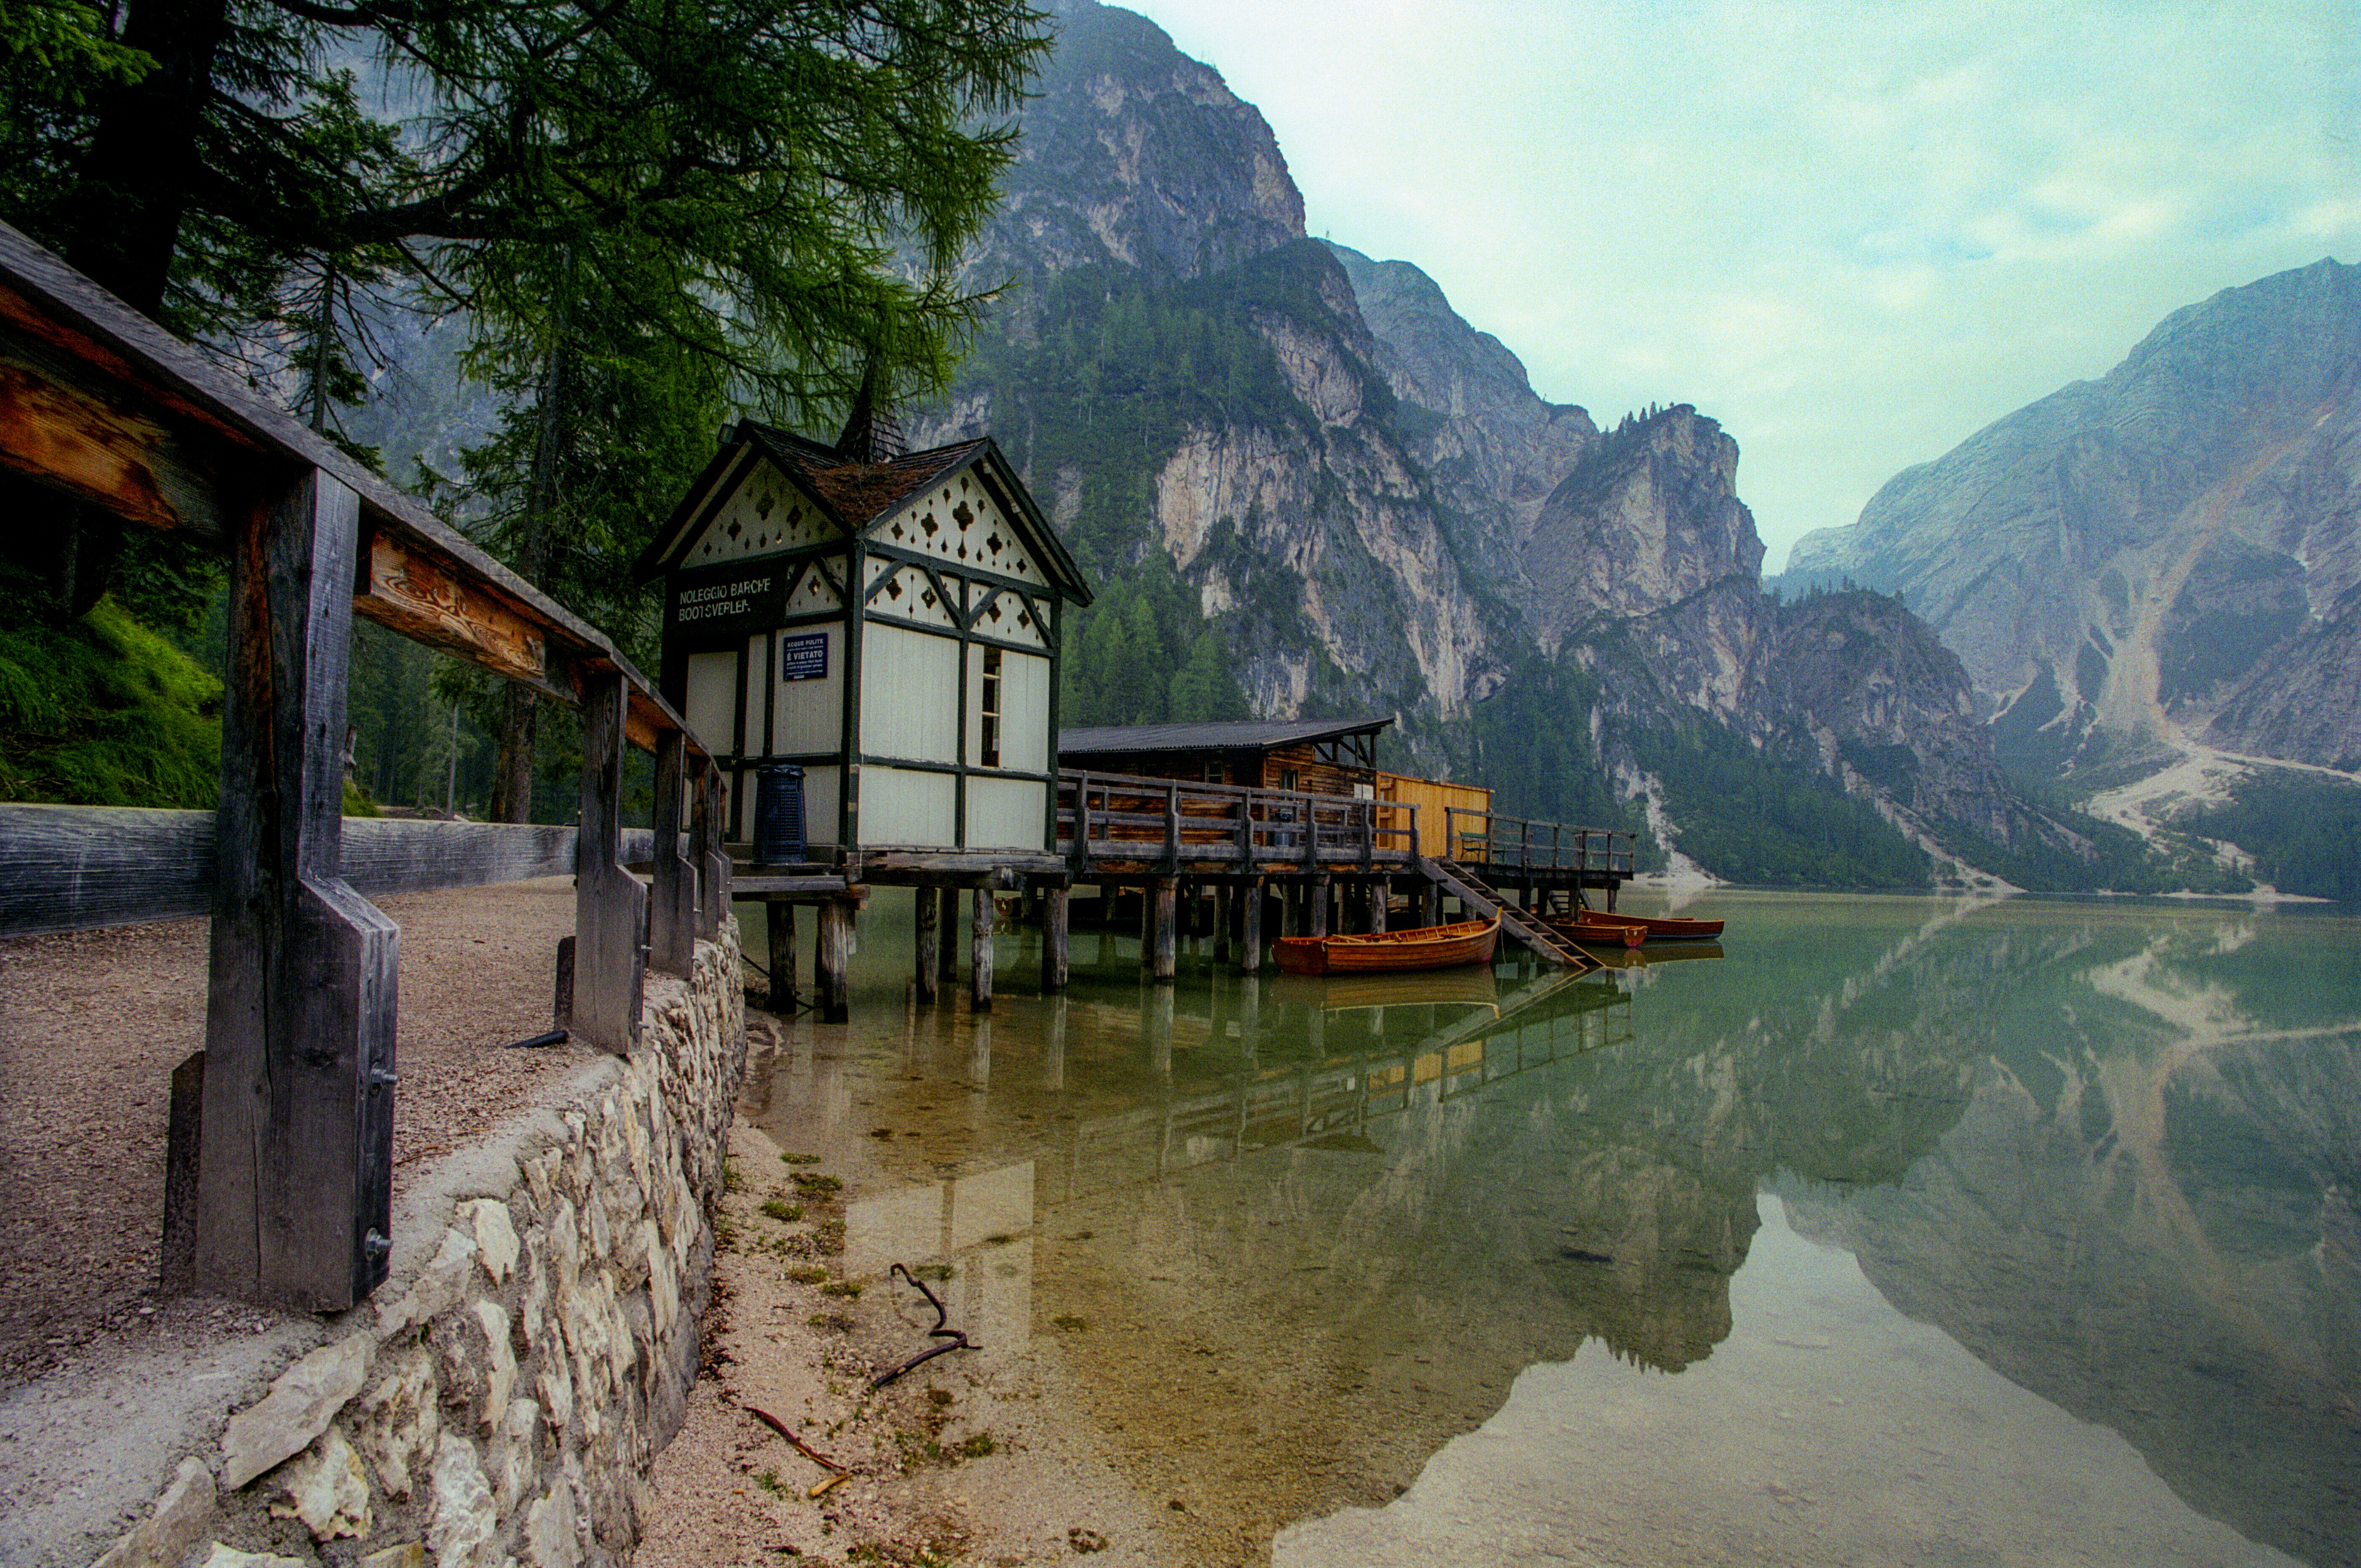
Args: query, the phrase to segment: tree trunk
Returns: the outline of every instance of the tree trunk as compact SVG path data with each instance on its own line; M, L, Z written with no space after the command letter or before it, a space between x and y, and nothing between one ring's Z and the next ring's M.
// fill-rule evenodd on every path
M560 300L556 334L544 372L534 450L513 565L521 576L536 587L545 587L549 549L549 523L555 501L567 372L565 334L566 301ZM538 696L530 687L511 684L504 694L490 820L523 824L531 820Z

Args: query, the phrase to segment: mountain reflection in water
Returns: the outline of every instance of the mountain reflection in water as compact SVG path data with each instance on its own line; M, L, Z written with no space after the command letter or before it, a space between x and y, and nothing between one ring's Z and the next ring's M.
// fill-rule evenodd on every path
M889 898L863 919L853 1025L791 1028L763 1120L862 1157L848 1212L848 1269L950 1262L955 1321L974 1328L992 1366L1023 1365L1090 1419L1144 1496L1183 1502L1171 1522L1189 1555L1258 1558L1285 1526L1281 1562L1520 1560L1558 1537L1576 1556L1667 1556L1659 1530L1684 1530L1684 1558L1872 1559L1916 1544L1941 1560L2270 1561L2224 1529L2315 1564L2361 1561L2361 984L2351 918L2167 907L1729 894L1726 959L1570 981L1509 961L1495 973L1257 982L1185 961L1178 987L1142 984L1130 939L1078 931L1074 988L1062 999L1003 993L991 1017L906 1004L906 912ZM1779 1314L1825 1318L1826 1355L1782 1348ZM2045 1485L2003 1485L1996 1454L2055 1465ZM1031 937L1002 938L1001 974L1034 974ZM2058 1499L2089 1539L2062 1544L2037 1527ZM1805 1448L1850 1481L1782 1479ZM1985 1461L1904 1463L1914 1444ZM1510 1483L1549 1451L1546 1486Z

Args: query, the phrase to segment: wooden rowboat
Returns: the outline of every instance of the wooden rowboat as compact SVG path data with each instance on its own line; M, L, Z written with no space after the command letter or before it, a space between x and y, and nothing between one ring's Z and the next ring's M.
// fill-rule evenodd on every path
M1722 936L1725 921L1674 916L1649 916L1579 909L1570 916L1550 919L1548 925L1578 942L1606 945L1636 945L1639 940L1713 940Z
M1436 969L1490 962L1497 946L1500 923L1495 918L1383 933L1319 938L1279 938L1273 944L1276 965L1283 972L1311 975Z

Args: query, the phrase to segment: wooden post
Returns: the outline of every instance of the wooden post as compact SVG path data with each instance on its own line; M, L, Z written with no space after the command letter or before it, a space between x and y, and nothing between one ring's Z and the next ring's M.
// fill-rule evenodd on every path
M199 1169L202 1155L202 1106L206 1055L200 1050L191 1053L170 1075L165 1177L165 1193L159 1283L160 1294L182 1294L194 1288Z
M1427 880L1422 886L1421 897L1421 927L1430 928L1442 924L1442 889L1439 883Z
M1155 938L1155 901L1152 889L1148 884L1142 884L1139 917L1139 961L1142 968L1152 968Z
M384 1280L390 1246L390 1156L400 935L395 925L341 879L341 784L358 497L331 477L313 469L230 525L230 647L225 705L192 1277L200 1290L312 1312L345 1310Z
M701 864L700 925L708 939L718 939L722 922L731 916L734 894L732 862L726 850L726 822L722 776L719 768L708 766L701 795L706 806L706 848Z
M1069 1003L1062 995L1052 998L1047 1009L1044 1047L1042 1059L1042 1087L1052 1091L1062 1090L1066 1085L1066 1051Z
M783 898L772 898L765 903L765 920L772 1009L774 1013L790 1014L799 1001L797 938L796 905Z
M1240 968L1247 975L1258 974L1261 965L1263 943L1262 927L1264 889L1260 878L1247 878L1243 887L1244 906L1239 959Z
M725 896L727 876L717 876L714 864L721 850L720 817L718 804L719 774L708 758L698 757L689 762L688 858L697 879L696 937L702 940L718 940L721 919L728 913Z
M1055 885L1043 891L1043 957L1042 991L1047 995L1062 992L1068 984L1070 970L1069 937L1070 891L1066 885Z
M620 865L620 804L628 689L620 671L593 671L584 679L582 717L583 773L577 872L577 961L576 1030L596 1046L618 1054L627 1051L637 1036L642 1004L647 890Z
M1311 894L1310 928L1308 934L1316 938L1323 938L1329 934L1329 927L1332 878L1323 872L1312 879Z
M849 1021L849 965L851 940L851 913L846 900L829 897L820 904L816 968L817 1000L823 1023L840 1024Z
M1226 967L1231 958L1232 938L1232 912L1235 900L1235 883L1226 880L1218 880L1213 883L1213 959L1216 966Z
M1390 879L1380 877L1373 881L1370 885L1371 901L1369 930L1373 933L1385 933L1389 928L1389 917Z
M939 972L940 966L940 904L935 888L922 885L916 890L915 904L916 935L915 989L917 1001L932 1003L939 996Z
M959 918L958 888L946 886L934 891L939 905L939 928L943 939L939 942L939 980L947 983L956 980L958 947L953 935L957 931Z
M555 957L553 1001L552 1027L571 1030L573 1025L577 941L575 936L569 935L559 939Z
M1152 902L1153 949L1152 978L1159 982L1175 980L1177 972L1175 944L1175 897L1176 879L1170 877L1155 878Z
M662 972L686 978L693 967L697 916L697 871L680 852L686 736L675 730L659 734L656 740L653 823L653 886L650 911L650 963Z
M994 955L993 934L996 913L992 887L979 884L972 894L972 970L971 987L972 1011L980 1014L991 1012L993 1002Z

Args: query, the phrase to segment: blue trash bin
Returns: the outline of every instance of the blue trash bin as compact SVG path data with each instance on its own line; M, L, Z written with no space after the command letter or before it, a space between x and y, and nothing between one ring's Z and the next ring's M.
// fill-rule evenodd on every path
M796 764L774 763L762 766L758 771L753 841L753 860L762 864L800 863L808 860L804 790L804 768Z

